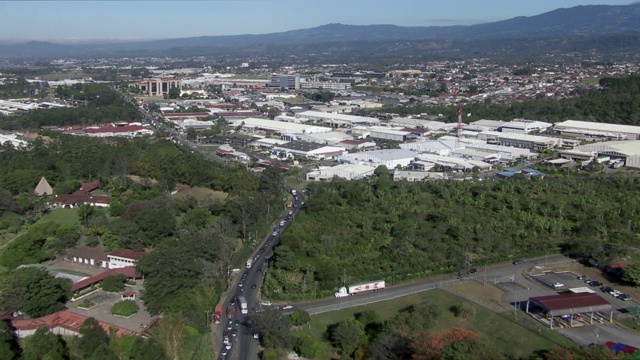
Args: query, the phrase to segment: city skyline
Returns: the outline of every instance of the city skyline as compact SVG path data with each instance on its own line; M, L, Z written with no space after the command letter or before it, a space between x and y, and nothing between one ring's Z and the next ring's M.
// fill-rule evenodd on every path
M76 1L0 1L0 12L6 15L0 25L0 42L14 42L36 40L62 43L119 40L129 41L221 35L263 34L315 27L331 23L340 23L354 25L389 24L404 26L434 26L467 25L504 20L519 16L533 16L557 9L585 5L626 5L633 2L629 0L604 0L596 1L574 0L541 0L533 2L514 2L510 0L460 0L456 2L366 0L327 0L320 2L293 0L207 0L201 1L96 1L92 2Z

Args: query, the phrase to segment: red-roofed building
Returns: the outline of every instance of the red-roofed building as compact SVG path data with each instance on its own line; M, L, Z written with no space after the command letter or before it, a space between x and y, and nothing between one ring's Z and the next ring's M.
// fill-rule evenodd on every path
M77 264L107 268L108 266L108 258L106 253L100 249L84 246L76 249L71 249L67 251L68 257L70 261Z
M71 288L71 292L75 292L80 291L100 282L106 278L113 275L124 275L130 279L138 279L142 277L136 273L134 266L128 266L119 268L111 269L101 273L79 281L73 284Z
M253 110L239 110L241 111L223 112L215 112L214 114L220 117L224 117L226 119L242 118L263 116L262 112Z
M77 192L73 194L69 194L55 195L53 198L49 200L49 204L53 206L54 208L58 207L63 208L73 208L79 203L85 203L95 207L108 207L110 203L111 199L109 196L94 196L89 194L79 193Z
M570 293L536 297L529 298L526 305L526 312L531 314L530 309L540 312L546 315L549 321L549 325L553 330L554 317L568 317L570 326L573 326L575 316L577 315L583 319L582 315L587 315L590 324L593 324L594 314L598 312L608 314L610 323L612 322L613 310L612 305L605 299L595 293Z
M98 189L100 186L100 182L96 180L96 181L86 183L82 183L79 190L85 193L89 193L93 191Z
M22 338L33 335L38 328L47 328L54 334L66 336L70 335L75 336L79 335L79 331L81 326L88 317L70 312L71 311L63 310L53 314L34 319L24 320L14 320L11 322L16 331L17 337ZM102 321L98 321L99 325L109 334L112 329L116 336L129 335L138 335L137 332L119 327Z

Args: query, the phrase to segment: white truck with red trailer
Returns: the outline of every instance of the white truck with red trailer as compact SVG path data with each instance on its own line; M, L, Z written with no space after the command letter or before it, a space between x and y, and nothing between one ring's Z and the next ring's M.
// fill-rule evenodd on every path
M349 296L364 292L381 290L385 288L385 280L378 280L380 281L375 281L361 284L351 285L347 287L341 287L338 292L335 293L335 297L337 298Z

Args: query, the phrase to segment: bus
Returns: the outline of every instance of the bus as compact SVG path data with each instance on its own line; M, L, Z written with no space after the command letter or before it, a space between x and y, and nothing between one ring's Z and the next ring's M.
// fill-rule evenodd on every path
M241 314L248 314L248 309L246 300L244 296L240 296L239 298L239 302L241 311Z

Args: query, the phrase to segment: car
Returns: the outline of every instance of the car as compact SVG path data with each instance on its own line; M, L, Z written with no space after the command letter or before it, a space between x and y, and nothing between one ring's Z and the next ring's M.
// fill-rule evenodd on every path
M470 268L467 272L467 274L473 274L477 272L477 269L473 268L471 270Z
M524 261L522 259L518 259L514 261L513 260L513 265L518 265L523 264Z
M585 281L589 280L587 276L583 275L581 275L576 278L579 280Z
M620 293L617 297L619 299L624 301L628 301L632 300L631 296L628 296L630 295L624 293Z
M256 289L257 285L258 284L252 284L251 288L254 289Z
M232 346L230 342L229 344L226 344L225 347L226 350L230 350Z
M288 213L288 215L291 215L289 216L293 215L293 211L291 209Z
M600 288L601 291L605 293L609 293L614 290L612 288L607 286L604 286Z
M278 310L280 309L280 306L273 306L273 309Z
M227 350L225 345L221 351L221 355L224 356L226 356L228 353L228 348Z
M274 237L278 235L278 232L274 231L272 234L273 238Z
M233 307L234 305L235 307L236 303L234 299L232 299L231 301L230 299L229 305Z
M266 306L270 306L273 304L269 301L264 301L260 303L261 305Z
M556 282L558 283L553 283L552 285L554 289L561 288L565 286L563 283L562 283Z
M227 330L231 330L233 326L231 322L230 321L226 328Z
M255 339L259 339L259 333L255 332L253 335L254 340Z
M231 334L232 337L236 337L238 333L238 332L237 330L233 330L231 333Z
M235 320L235 324L236 326L240 325L240 320L238 319Z
M293 308L293 306L289 305L282 307L282 310L288 310Z
M623 293L617 290L613 289L613 290L609 292L609 294L615 297L617 297L622 294L623 294Z
M590 280L586 282L587 284L588 285L594 287L598 287L602 285L603 284L598 281L592 280Z
M226 346L226 344L230 343L230 340L228 336L225 336L223 340L223 342Z
M243 282L241 282L237 285L240 287L243 287Z

